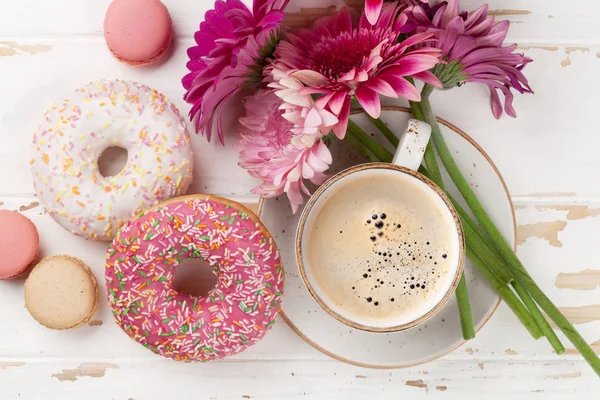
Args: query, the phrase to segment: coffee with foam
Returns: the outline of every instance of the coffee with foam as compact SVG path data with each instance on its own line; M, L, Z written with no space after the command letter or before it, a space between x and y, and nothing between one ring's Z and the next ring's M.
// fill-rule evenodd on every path
M426 315L445 297L457 277L456 272L461 259L461 244L454 216L438 193L425 183L411 175L387 168L372 168L351 173L327 188L317 200L306 220L301 244L303 269L312 289L325 305L336 314L357 325L383 330L411 323Z

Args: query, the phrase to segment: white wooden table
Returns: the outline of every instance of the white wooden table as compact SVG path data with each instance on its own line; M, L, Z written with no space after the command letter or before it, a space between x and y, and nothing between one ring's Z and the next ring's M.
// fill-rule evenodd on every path
M130 340L115 326L105 300L90 325L70 332L52 332L41 327L30 318L22 303L23 281L0 282L0 399L7 399L231 399L376 399L464 398L531 399L598 398L600 380L573 349L558 357L544 340L533 341L503 304L476 339L437 361L405 370L369 370L343 364L323 355L300 339L282 320L259 345L226 361L207 364L185 364L161 359ZM569 2L557 0L489 0L490 8L499 18L512 21L508 42L515 42L535 61L524 70L537 94L517 97L514 103L520 118L495 121L488 107L488 89L474 84L436 95L433 101L438 114L467 132L487 150L505 177L517 210L519 254L536 280L600 353L600 184L598 178L600 167L600 5L592 0ZM66 252L83 258L102 279L105 244L84 241L65 232L46 215L35 199L29 168L29 142L46 107L57 97L91 80L106 78L135 79L166 93L187 114L179 79L185 74L186 49L192 42L192 34L213 0L163 0L171 12L177 37L170 58L153 68L131 68L117 62L108 53L102 35L102 20L109 0L0 0L0 208L20 210L33 219L40 231L43 256ZM194 191L233 197L242 201L257 201L248 194L254 182L238 167L234 150L195 136L196 165ZM290 11L324 5L320 0L292 0ZM475 9L484 0L462 0L463 9ZM306 10L290 20L297 23L314 10Z

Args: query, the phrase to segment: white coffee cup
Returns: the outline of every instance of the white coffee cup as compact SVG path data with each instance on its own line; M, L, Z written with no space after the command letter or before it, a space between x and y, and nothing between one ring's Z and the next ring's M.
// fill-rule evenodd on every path
M420 121L410 120L391 163L368 163L349 168L331 177L312 195L301 216L296 235L296 256L302 278L311 295L324 310L343 323L358 329L374 332L392 332L404 330L420 324L433 316L444 306L456 289L464 268L465 250L462 230L458 216L447 196L429 179L416 171L421 163L431 132L430 126Z

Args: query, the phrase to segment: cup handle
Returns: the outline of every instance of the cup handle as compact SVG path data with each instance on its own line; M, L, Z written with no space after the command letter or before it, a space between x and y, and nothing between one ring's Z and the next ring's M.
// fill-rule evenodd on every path
M428 143L431 135L431 128L429 124L415 119L409 119L407 128L404 133L400 138L399 144L393 157L392 164L400 166L416 171L421 164Z

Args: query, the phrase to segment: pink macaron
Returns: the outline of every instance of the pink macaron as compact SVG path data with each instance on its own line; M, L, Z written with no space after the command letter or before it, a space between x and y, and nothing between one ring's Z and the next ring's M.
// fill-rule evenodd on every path
M159 58L167 50L172 38L172 28L169 13L165 5L158 0L114 0L110 5L107 11L104 22L104 33L107 44L112 54L120 61L133 66L140 66L150 64Z
M27 218L18 212L5 210L0 210L0 280L12 279L17 277L29 269L34 263L38 255L39 247L39 237L38 232L34 224Z

